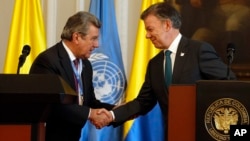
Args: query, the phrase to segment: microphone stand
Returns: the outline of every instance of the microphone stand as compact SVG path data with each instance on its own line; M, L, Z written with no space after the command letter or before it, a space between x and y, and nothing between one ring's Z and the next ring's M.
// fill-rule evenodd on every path
M229 43L227 47L227 54L228 62L227 66L228 64L227 73L227 80L230 80L230 74L231 66L234 56L235 49L235 45L233 43Z
M228 56L228 61L227 74L227 80L230 80L230 73L231 67L232 59L231 55L229 58Z
M17 74L21 73L20 72L20 67L18 67L17 70Z
M25 56L24 55L20 55L17 69L17 74L21 73L20 72L20 69L24 63L25 60Z

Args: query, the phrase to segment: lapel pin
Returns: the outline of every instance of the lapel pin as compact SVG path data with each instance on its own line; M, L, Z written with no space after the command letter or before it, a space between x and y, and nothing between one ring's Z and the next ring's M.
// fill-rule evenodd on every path
M180 56L184 56L185 54L186 53L181 53Z

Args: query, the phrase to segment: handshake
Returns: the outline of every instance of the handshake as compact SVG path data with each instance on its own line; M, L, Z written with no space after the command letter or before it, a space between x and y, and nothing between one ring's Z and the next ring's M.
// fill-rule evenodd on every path
M100 129L104 127L105 126L109 125L110 123L114 121L114 119L112 118L114 118L111 112L112 111L109 111L103 108L99 109L91 109L91 111L89 117L90 122L98 129Z

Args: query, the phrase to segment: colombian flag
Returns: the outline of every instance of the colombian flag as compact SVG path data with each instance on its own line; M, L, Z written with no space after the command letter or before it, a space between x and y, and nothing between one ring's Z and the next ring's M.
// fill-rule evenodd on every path
M156 55L159 51L159 50L154 47L150 40L145 39L146 33L144 25L144 24L142 20L139 21L139 22L137 34L137 39L136 41L134 55L132 67L130 79L129 80L126 98L126 102L133 100L136 97L139 92L142 85L143 84L146 72L146 68L148 63L150 59ZM144 116L140 116L134 120L128 121L125 123L124 130L124 135L125 141L163 141L164 139L164 126L163 128L164 123L162 118L162 114L159 105L157 104L149 113ZM162 2L164 0L143 0L142 3L141 12L143 11L151 5L158 2Z
M19 56L20 56L22 52L22 48L26 45L30 46L31 48L29 56L26 59L26 61L19 73L28 74L31 65L36 56L42 51L46 49L46 40L45 33L44 24L41 7L40 4L40 0L16 0L14 9L13 14L11 27L10 31L7 51L6 56L4 69L4 73L16 73L18 68Z

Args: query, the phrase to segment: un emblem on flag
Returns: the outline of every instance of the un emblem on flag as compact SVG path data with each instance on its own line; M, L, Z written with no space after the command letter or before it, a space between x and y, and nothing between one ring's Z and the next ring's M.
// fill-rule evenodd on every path
M230 125L239 125L249 124L249 116L246 108L242 103L237 100L230 98L222 98L213 102L208 108L206 112L204 122L205 122L205 126L207 131L210 135L212 137L216 140L225 141L229 141L230 139Z
M116 104L120 100L123 95L125 87L125 76L121 70L117 65L110 61L108 57L104 54L100 53L95 53L91 55L90 60L92 64L93 68L93 82L95 94L97 99L101 100L100 101L112 104Z

